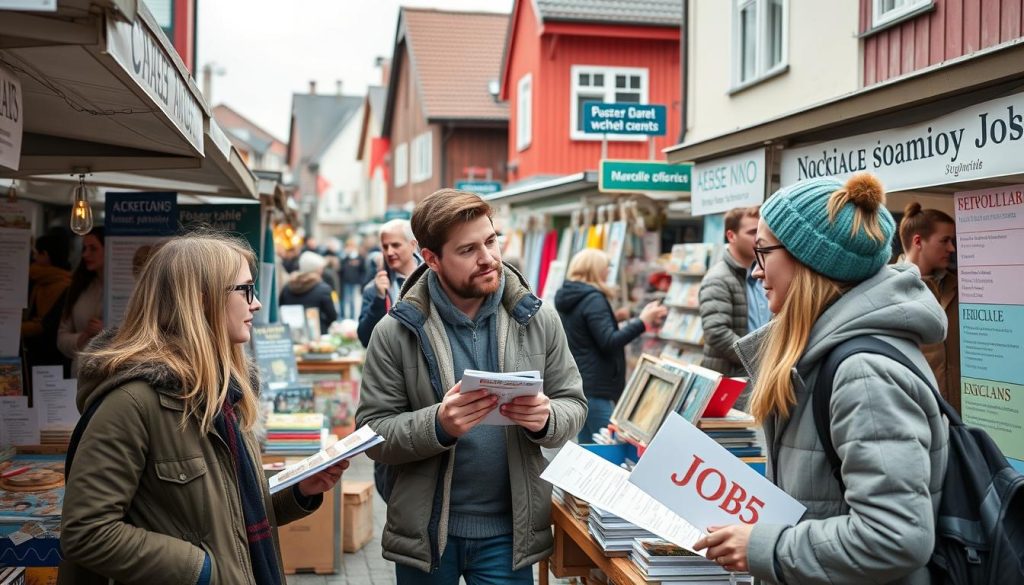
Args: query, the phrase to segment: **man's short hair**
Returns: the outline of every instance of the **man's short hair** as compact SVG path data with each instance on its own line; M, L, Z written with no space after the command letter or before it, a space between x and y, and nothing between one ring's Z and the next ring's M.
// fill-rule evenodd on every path
M326 261L323 256L311 251L305 251L300 256L298 262L299 272L305 273L322 271L326 266Z
M383 224L380 229L379 232L381 236L386 232L391 233L401 233L408 243L416 239L412 229L410 221L405 219L393 219Z
M413 213L411 223L412 230L421 249L427 249L440 257L444 245L447 241L451 228L459 224L471 222L481 216L492 217L494 211L478 194L448 188L437 191L428 196L417 205Z
M759 206L752 207L733 208L725 214L724 221L724 226L726 231L738 232L743 218L748 217L759 219L760 217Z

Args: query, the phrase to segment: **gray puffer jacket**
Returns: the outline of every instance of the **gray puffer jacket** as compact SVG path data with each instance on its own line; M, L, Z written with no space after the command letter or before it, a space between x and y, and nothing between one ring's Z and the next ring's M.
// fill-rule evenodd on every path
M440 444L434 427L442 396L454 385L452 352L444 327L429 295L426 274L428 267L422 264L405 283L399 304L374 328L367 351L356 422L360 426L368 423L386 442L368 451L370 458L390 466L390 486L382 545L384 558L429 572L436 567L446 545L451 484L458 442L451 446ZM559 447L576 435L586 417L587 407L579 372L569 350L557 312L531 293L523 276L505 264L505 285L497 325L499 370L504 372L538 370L544 381L543 391L550 399L550 417L546 435L538 438L519 426L505 426L512 501L513 543L512 568L518 569L550 556L553 546L550 515L551 485L539 477L546 464L540 447Z
M746 291L746 279L747 267L742 266L726 248L721 260L711 267L702 280L699 292L699 312L704 333L704 352L701 365L728 376L745 376L742 363L732 346L747 333L749 320ZM742 408L746 402L744 398L738 408Z
M844 500L816 434L810 401L820 363L831 349L847 339L864 335L879 336L902 351L930 378L932 373L918 346L942 340L947 326L944 313L916 271L904 266L887 266L836 301L814 324L806 351L792 372L797 401L788 419L771 418L763 424L769 451L768 478L808 508L797 526L756 524L747 547L750 573L771 583L830 584L930 584L926 565L934 546L935 518L947 461L948 425L940 413L932 390L906 368L887 357L871 354L856 354L843 362L836 373L830 406L832 439L842 463L841 474L847 488ZM754 379L758 373L757 350L770 325L742 339L735 347Z

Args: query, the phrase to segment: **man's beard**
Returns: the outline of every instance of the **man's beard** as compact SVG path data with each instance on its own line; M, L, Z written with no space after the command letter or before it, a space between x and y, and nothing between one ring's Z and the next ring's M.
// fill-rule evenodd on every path
M490 268L494 278L492 282L478 282L477 276L480 270L466 281L461 283L454 283L447 279L443 274L439 273L438 275L450 291L462 298L466 299L479 298L485 298L497 291L501 283L501 262L495 262Z

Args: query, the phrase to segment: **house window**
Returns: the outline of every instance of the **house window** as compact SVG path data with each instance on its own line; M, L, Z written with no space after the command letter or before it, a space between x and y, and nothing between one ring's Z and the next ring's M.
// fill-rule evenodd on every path
M787 61L787 48L786 50L788 0L734 0L733 8L734 42L733 85L737 87L743 86L773 75L785 69Z
M873 0L872 24L872 28L879 28L917 10L931 6L934 0Z
M583 104L589 101L600 101L608 103L636 103L647 104L649 95L648 68L618 68L583 66L571 67L572 87L570 122L570 135L573 140L601 140L605 137L611 140L632 141L648 140L645 135L591 134L583 132Z
M408 146L405 142L396 147L394 154L394 183L396 187L402 187L408 183Z
M522 151L529 147L532 141L532 74L527 74L518 81L517 96L516 151Z
M429 179L432 175L432 132L428 131L417 136L412 143L412 168L411 175L414 183L423 181Z

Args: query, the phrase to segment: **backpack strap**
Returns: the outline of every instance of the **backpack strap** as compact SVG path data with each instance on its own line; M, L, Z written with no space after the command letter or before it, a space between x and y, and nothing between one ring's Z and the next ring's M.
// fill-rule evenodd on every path
M77 423L70 438L64 466L64 471L65 481L68 479L73 461L79 444L89 422L102 402L110 393L115 388L110 388L95 398L82 414Z
M941 397L928 379L912 361L901 351L889 343L876 337L866 335L849 339L833 348L827 356L817 375L812 394L812 410L817 433L832 471L833 476L839 484L841 492L845 493L846 488L841 475L841 461L835 449L830 430L830 404L836 371L841 363L850 356L860 353L871 353L888 357L904 366L931 388L938 401L943 414L947 415L952 423L956 413Z

